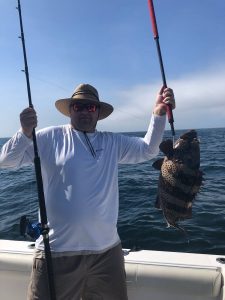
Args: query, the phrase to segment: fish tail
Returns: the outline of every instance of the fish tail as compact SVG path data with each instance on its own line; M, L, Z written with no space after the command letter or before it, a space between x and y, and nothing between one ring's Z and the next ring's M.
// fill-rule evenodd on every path
M181 231L186 239L188 244L190 243L189 237L187 231L182 227L181 227L177 224L176 223L173 227Z
M168 221L163 211L163 214L167 224L167 228L172 227L176 229L177 229L182 232L182 233L186 239L188 244L190 243L189 237L187 232L184 228L180 226L176 223L172 224Z

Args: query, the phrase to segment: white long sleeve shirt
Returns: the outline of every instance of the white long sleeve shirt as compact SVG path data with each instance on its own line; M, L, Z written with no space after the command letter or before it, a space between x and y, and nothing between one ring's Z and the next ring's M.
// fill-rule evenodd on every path
M165 126L165 117L153 115L147 132L144 138L131 137L120 134L105 132L96 132L87 134L96 154L96 158L92 156L83 133L73 129L70 124L46 128L36 132L39 155L41 162L45 199L48 219L48 224L50 228L49 237L52 252L76 252L89 251L93 253L101 252L120 242L117 230L117 223L119 202L118 179L118 164L137 163L148 160L156 156L159 151L159 145L162 139ZM0 167L16 168L33 162L34 154L32 140L28 138L19 130L2 148L0 158ZM36 249L44 250L42 235L36 242Z

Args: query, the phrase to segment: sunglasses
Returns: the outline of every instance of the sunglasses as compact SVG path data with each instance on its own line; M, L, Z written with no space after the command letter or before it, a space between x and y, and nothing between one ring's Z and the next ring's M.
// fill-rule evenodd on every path
M72 109L76 112L80 112L84 110L85 109L89 112L95 112L99 107L98 105L94 104L84 104L76 103L71 105Z

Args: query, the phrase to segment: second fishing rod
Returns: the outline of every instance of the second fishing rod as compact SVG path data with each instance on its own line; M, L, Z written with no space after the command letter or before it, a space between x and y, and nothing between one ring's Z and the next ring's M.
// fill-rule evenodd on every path
M33 128L32 135L33 140L34 156L34 162L36 177L38 193L39 207L40 211L41 227L41 233L43 238L46 266L47 275L48 279L49 295L49 300L56 300L56 297L54 281L54 277L52 261L50 246L49 241L49 229L48 225L47 216L44 193L40 158L38 153L38 149L36 135L35 128ZM20 0L18 0L18 4L17 8L19 13L19 18L21 34L20 38L21 38L23 50L24 62L25 68L24 70L26 78L28 98L29 103L29 107L33 108L33 105L31 96L31 92L28 67L26 51L24 34L21 7Z
M152 25L153 35L156 45L159 61L160 68L162 79L163 85L165 89L167 86L165 72L163 62L160 45L159 41L159 37L156 19L154 7L153 0L148 0L149 9L150 13L150 17ZM172 111L172 107L169 105L168 104L167 114L171 129L173 140L173 145L174 143L175 135L174 124L174 120Z

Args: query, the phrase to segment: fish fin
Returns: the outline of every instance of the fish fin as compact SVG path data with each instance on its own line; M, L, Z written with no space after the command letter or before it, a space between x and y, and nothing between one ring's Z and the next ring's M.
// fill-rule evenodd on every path
M166 155L168 156L172 156L173 154L173 141L170 139L166 139L168 140L165 140L161 143L159 147L162 152Z
M200 170L199 169L195 182L195 184L199 186L199 188L202 184L203 186L203 182L205 179L203 177L203 175L206 175Z
M155 208L160 209L161 209L160 204L159 196L157 195L155 203Z
M152 164L152 168L153 167L158 170L161 170L161 167L163 163L164 159L165 158L162 158L157 160Z

